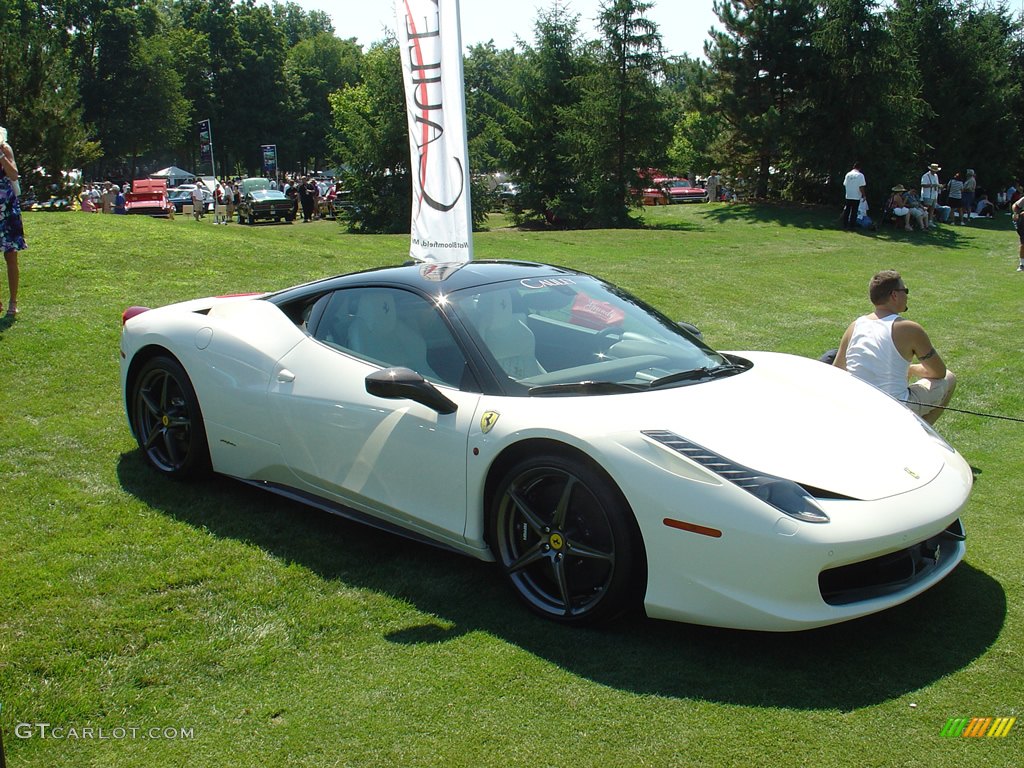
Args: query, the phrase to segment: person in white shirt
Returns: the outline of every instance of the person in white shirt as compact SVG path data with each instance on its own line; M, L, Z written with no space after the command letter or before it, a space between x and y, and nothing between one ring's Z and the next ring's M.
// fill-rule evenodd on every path
M880 389L904 404L930 424L934 424L951 398L956 385L956 377L947 368L921 325L902 317L899 313L907 311L909 292L899 272L887 269L874 275L869 284L869 296L875 311L854 320L845 332L832 365L845 370ZM910 376L918 380L908 385Z
M844 179L845 201L842 220L844 229L852 230L856 227L860 202L865 196L866 180L861 168L860 161L854 163L852 168L846 175Z
M203 192L202 182L198 182L191 192L191 196L193 207L193 214L194 220L198 221L205 214L205 204Z
M921 178L921 202L929 217L929 224L932 226L937 226L935 211L941 186L937 173L942 169L937 163L931 163L925 173Z

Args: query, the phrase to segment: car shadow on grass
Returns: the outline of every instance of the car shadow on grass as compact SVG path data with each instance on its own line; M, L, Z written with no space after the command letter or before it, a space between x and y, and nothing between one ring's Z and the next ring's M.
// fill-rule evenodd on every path
M534 616L518 602L494 565L409 540L295 503L230 479L214 478L194 484L174 483L154 474L134 452L122 455L117 470L122 487L154 509L195 528L256 546L283 562L301 564L323 579L401 599L427 615L383 636L385 641L404 646L447 643L473 632L487 632L569 672L616 689L637 694L712 701L736 705L851 711L906 695L966 667L995 644L1007 613L1006 596L999 582L965 562L942 583L908 603L881 614L825 628L795 633L769 633L718 629L631 616L599 628L569 628Z

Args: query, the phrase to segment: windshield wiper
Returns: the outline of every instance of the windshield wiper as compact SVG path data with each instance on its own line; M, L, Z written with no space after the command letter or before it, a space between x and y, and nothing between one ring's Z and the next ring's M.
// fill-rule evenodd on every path
M694 381L710 379L735 374L747 370L745 366L729 363L713 367L704 367L666 375L651 382L649 388L656 388L686 381Z
M582 381L565 383L533 386L527 392L528 396L586 394L613 394L638 391L644 388L640 386L609 381Z

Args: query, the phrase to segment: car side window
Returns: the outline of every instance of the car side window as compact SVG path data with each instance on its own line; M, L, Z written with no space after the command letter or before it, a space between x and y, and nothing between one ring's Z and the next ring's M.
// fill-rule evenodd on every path
M412 369L428 380L454 387L473 388L467 385L468 367L465 357L437 308L421 296L399 289L387 287L342 289L331 294L316 329L315 338L328 345L382 367L404 367Z

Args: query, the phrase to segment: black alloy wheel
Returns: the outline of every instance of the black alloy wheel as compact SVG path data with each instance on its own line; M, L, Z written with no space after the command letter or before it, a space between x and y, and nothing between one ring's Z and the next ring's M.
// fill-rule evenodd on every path
M489 540L499 564L521 599L535 612L547 618L570 624L590 623L612 619L636 602L643 569L639 531L632 513L619 490L604 474L579 461L553 454L521 461L506 474L494 499L489 520Z
M183 367L174 358L161 356L148 361L136 377L130 400L132 424L139 445L148 463L164 475L178 479L199 475L210 469L209 453L203 420L196 394Z

